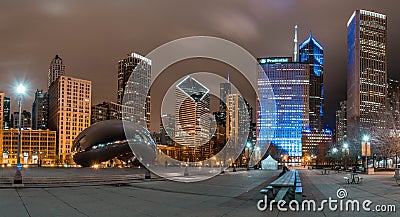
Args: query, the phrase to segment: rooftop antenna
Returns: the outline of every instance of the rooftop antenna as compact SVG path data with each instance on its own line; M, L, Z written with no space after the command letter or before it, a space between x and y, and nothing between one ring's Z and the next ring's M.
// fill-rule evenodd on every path
M297 35L298 27L299 26L295 25L295 29L294 44L294 55L293 53L294 57L294 62L297 62L298 60L298 44Z

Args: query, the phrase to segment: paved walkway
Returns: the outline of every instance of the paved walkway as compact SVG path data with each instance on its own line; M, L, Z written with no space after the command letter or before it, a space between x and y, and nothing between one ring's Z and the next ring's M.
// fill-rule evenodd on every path
M399 213L331 212L326 210L322 212L280 212L276 209L262 212L256 209L257 201L263 197L258 191L274 180L280 171L257 171L228 172L206 181L194 183L180 183L158 179L149 181L131 182L119 186L109 185L70 187L44 188L0 189L0 216L10 217L17 216L30 216L34 217L59 216L142 216L273 216L397 216ZM321 175L319 170L300 170L304 191L304 199L324 200L329 197L336 198L336 190L341 187L347 189L349 199L371 199L374 203L387 204L395 204L399 208L400 188L389 175L380 176L376 175L366 177L361 185L349 185L344 183L343 177L346 173L326 175ZM112 174L113 169L106 172Z

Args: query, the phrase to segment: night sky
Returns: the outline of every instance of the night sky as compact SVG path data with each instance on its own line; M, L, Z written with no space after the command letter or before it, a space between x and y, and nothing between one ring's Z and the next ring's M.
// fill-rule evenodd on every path
M234 0L218 1L171 0L165 1L153 0L139 1L130 0L110 1L96 0L80 1L76 0L60 1L55 0L41 1L1 0L0 5L0 90L14 101L13 108L15 112L15 96L12 89L18 81L25 81L30 89L30 94L25 98L23 108L30 111L35 89L47 89L47 71L51 60L56 54L60 55L66 65L66 75L92 80L93 84L93 104L105 101L116 101L117 77L117 61L125 57L127 53L135 52L144 55L159 46L172 40L184 37L202 35L221 37L236 43L246 49L256 57L273 56L291 56L293 51L293 37L294 25L299 25L299 42L304 41L312 30L313 36L324 46L325 56L324 78L325 84L325 104L326 120L330 125L334 124L334 115L340 100L346 99L346 23L355 9L373 10L388 15L388 77L400 79L400 27L399 0L378 1L374 0L338 0L332 1L310 0L274 0L252 1ZM189 64L174 67L181 73L168 72L172 83L178 74L190 71ZM207 70L201 68L201 63L195 70Z

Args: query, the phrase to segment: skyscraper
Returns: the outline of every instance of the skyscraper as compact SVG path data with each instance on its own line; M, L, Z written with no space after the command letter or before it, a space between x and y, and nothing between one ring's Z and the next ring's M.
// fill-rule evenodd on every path
M227 98L226 105L227 103L226 116L226 132L227 138L235 139L237 141L233 141L235 145L239 143L237 140L241 137L245 135L247 136L244 126L248 126L248 130L250 127L250 119L251 117L249 109L246 104L245 101L239 94L235 93L236 94L228 94L226 98Z
M5 129L6 130L11 128L11 124L10 117L11 119L10 102L10 98L6 97L4 97L3 102L4 100L3 109L3 129Z
M5 95L3 92L0 92L0 118L1 128L0 130L3 129L4 123L3 125L4 120L3 122L4 116L4 103L5 105L4 101Z
M345 101L341 101L339 110L336 111L336 146L342 146L343 143L347 141L347 102Z
M324 56L324 52L323 48L316 40L312 35L310 31L310 36L299 46L300 54L300 62L303 63L309 64L310 75L309 82L310 80L309 93L310 97L309 102L309 113L310 129L314 131L321 131L323 127L323 122L324 114L323 110L324 100L324 93L323 72Z
M387 87L387 59L386 55L387 41L387 22L386 15L366 10L356 10L347 23L347 47L348 51L347 78L347 116L348 138L353 145L359 146L362 135L369 133L369 127L373 126L377 127L380 121L376 118L379 111L385 103Z
M49 99L49 129L57 131L57 151L58 163L64 164L65 163L72 163L71 154L71 150L73 142L77 135L90 125L91 103L91 81L65 76L60 76L57 80L52 83L48 91Z
M209 90L203 85L191 76L186 76L176 87L176 103L175 120L176 124L175 129L175 140L178 144L187 146L188 147L197 147L203 145L209 141L210 137L210 117L206 115L210 112L210 99Z
M300 162L302 154L302 131L309 126L309 77L310 75L309 64L290 62L291 58L277 57L279 58L259 58L258 61L266 74L268 78L274 93L274 98L276 105L275 116L276 114L276 126L273 137L269 139L272 143L284 151L287 155L291 157L290 162ZM260 86L265 81L259 77L258 82ZM267 123L274 120L260 120Z
M226 110L227 95L230 94L231 94L231 90L230 75L228 74L227 82L224 83L220 83L220 111L225 112Z
M42 90L36 90L35 97L32 107L32 129L35 130L41 129L44 130L48 128L48 95Z
M160 144L166 145L170 146L173 145L173 139L175 136L175 115L169 114L163 114L161 115L160 128Z
M48 72L48 87L60 76L65 75L65 66L63 63L62 59L57 55L52 59Z
M150 96L148 91L150 87L151 73L151 60L136 53L132 53L122 60L118 61L118 82L117 103L125 105L124 109L128 115L123 116L128 120L137 122L141 124L144 123L149 129L150 121ZM124 94L126 94L127 99L124 99ZM143 102L143 105L139 104Z
M397 80L392 79L388 78L388 92L387 96L388 104L387 106L390 106L390 109L393 113L395 120L397 120L396 124L398 125L396 126L400 126L400 82Z

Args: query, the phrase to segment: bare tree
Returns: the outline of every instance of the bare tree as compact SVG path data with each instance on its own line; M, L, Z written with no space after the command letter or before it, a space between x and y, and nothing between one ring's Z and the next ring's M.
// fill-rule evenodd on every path
M395 106L389 101L383 106L379 112L375 114L372 118L377 121L376 124L373 124L371 130L371 144L373 152L378 155L376 156L385 160L385 168L387 168L387 161L389 157L396 156L397 161L397 156L400 150L400 130L399 111L397 107Z

